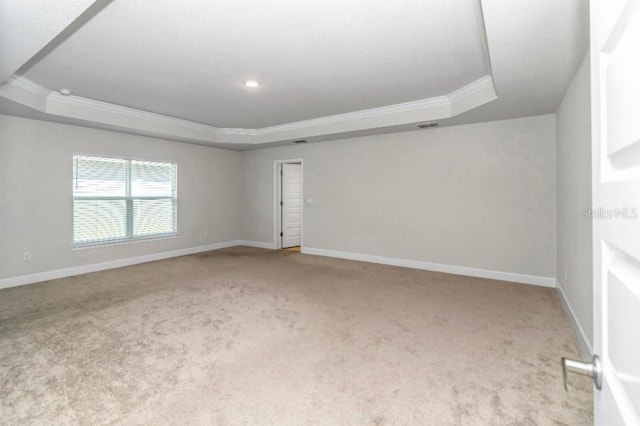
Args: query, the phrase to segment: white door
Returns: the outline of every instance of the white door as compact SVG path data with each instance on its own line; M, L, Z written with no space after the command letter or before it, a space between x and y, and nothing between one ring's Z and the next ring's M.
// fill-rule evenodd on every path
M601 390L595 390L595 424L600 425L640 425L640 221L638 217L640 206L640 0L591 0L591 28L593 199L596 217L594 224L594 348L601 361L603 377Z
M302 173L301 164L294 164L284 163L282 166L282 188L281 192L282 202L282 220L281 224L282 234L282 248L301 246L302 218Z

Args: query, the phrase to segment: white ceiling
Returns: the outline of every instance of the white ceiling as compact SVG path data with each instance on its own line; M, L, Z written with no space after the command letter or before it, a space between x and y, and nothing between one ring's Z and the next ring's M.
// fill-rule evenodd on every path
M478 0L407 0L399 2L356 0L319 0L314 2L259 0L180 1L173 0L101 1L101 9L66 37L49 45L18 71L17 79L0 87L0 112L132 132L191 142L246 147L286 142L294 138L329 139L345 135L414 129L417 122L436 119L443 125L551 113L555 111L588 45L588 5L586 0L483 0L481 10ZM251 78L261 82L259 89L245 88L243 81ZM50 91L70 88L75 96L64 97ZM27 105L35 110L32 115L16 105ZM127 126L133 116L139 124Z
M38 51L66 28L73 20L77 18L90 7L94 0L66 0L62 2L46 2L35 0L1 0L0 5L0 81L7 81L11 74L30 59L34 52ZM38 20L37 25L29 25L29 21L33 22L34 18ZM46 17L46 19L37 19L41 17Z
M482 0L483 9L494 79L498 100L449 120L449 124L457 124L547 114L556 111L589 46L589 0Z
M50 89L69 88L80 96L220 127L259 128L444 95L483 76L486 72L473 4L470 0L425 1L421 0L388 1L352 0L280 1L270 0L161 0L114 1L23 75ZM252 91L242 84L246 79L257 79L262 85Z

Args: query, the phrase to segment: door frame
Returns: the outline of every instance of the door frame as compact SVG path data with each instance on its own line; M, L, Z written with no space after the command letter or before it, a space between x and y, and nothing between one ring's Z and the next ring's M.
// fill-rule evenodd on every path
M280 168L281 164L300 164L301 182L301 196L302 200L301 205L301 242L300 244L301 252L304 247L304 166L304 162L302 158L296 158L292 159L288 159L274 160L274 172L273 197L274 239L274 249L282 249L282 239L279 235L281 231L281 217L282 213L279 203L280 188L281 183Z

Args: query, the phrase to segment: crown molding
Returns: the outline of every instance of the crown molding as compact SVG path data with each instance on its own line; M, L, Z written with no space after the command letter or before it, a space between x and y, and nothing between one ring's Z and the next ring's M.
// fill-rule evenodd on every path
M489 88L493 86L493 82L490 76L486 75L454 91L447 95L447 99L451 104L463 101L466 99L479 93L483 93L485 91Z
M450 93L448 97L452 107L451 116L455 116L469 110L497 99L492 77L487 75Z
M27 91L32 94L37 96L44 97L48 96L51 91L45 87L38 84L26 78L15 76L17 77L12 77L9 81L10 84Z
M119 130L189 142L212 145L220 144L231 145L256 145L283 141L306 137L318 137L330 135L337 135L449 118L497 99L492 77L486 75L446 95L397 104L312 119L256 129L222 128L73 95L66 96L46 88L24 77L14 77L0 87L0 96L50 115L78 120L88 126L95 125L114 127Z
M13 76L7 81L1 84L0 85L0 96L38 111L45 112L46 108L46 99L51 91L45 87L38 84L24 77Z
M266 135L286 131L303 129L330 124L343 123L361 119L375 118L385 116L390 114L408 112L430 108L449 107L450 102L447 96L436 97L424 99L403 103L339 114L335 115L300 121L286 124L267 127L257 130L257 135Z
M48 114L108 125L124 129L150 133L176 139L183 139L203 143L216 143L217 128L203 124L127 107L117 105L77 96L64 96L57 92L51 92L46 98L46 113Z

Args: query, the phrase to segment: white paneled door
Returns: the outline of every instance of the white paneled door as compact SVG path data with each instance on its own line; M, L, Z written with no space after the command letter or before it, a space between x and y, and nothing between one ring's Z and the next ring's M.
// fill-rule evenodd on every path
M602 369L602 387L595 391L595 420L597 425L640 425L640 217L640 88L640 0L591 0L591 58L592 86L594 263L594 352L600 357Z
M296 164L282 163L282 188L281 192L282 200L282 227L282 248L301 246L302 220L302 168L301 164Z

